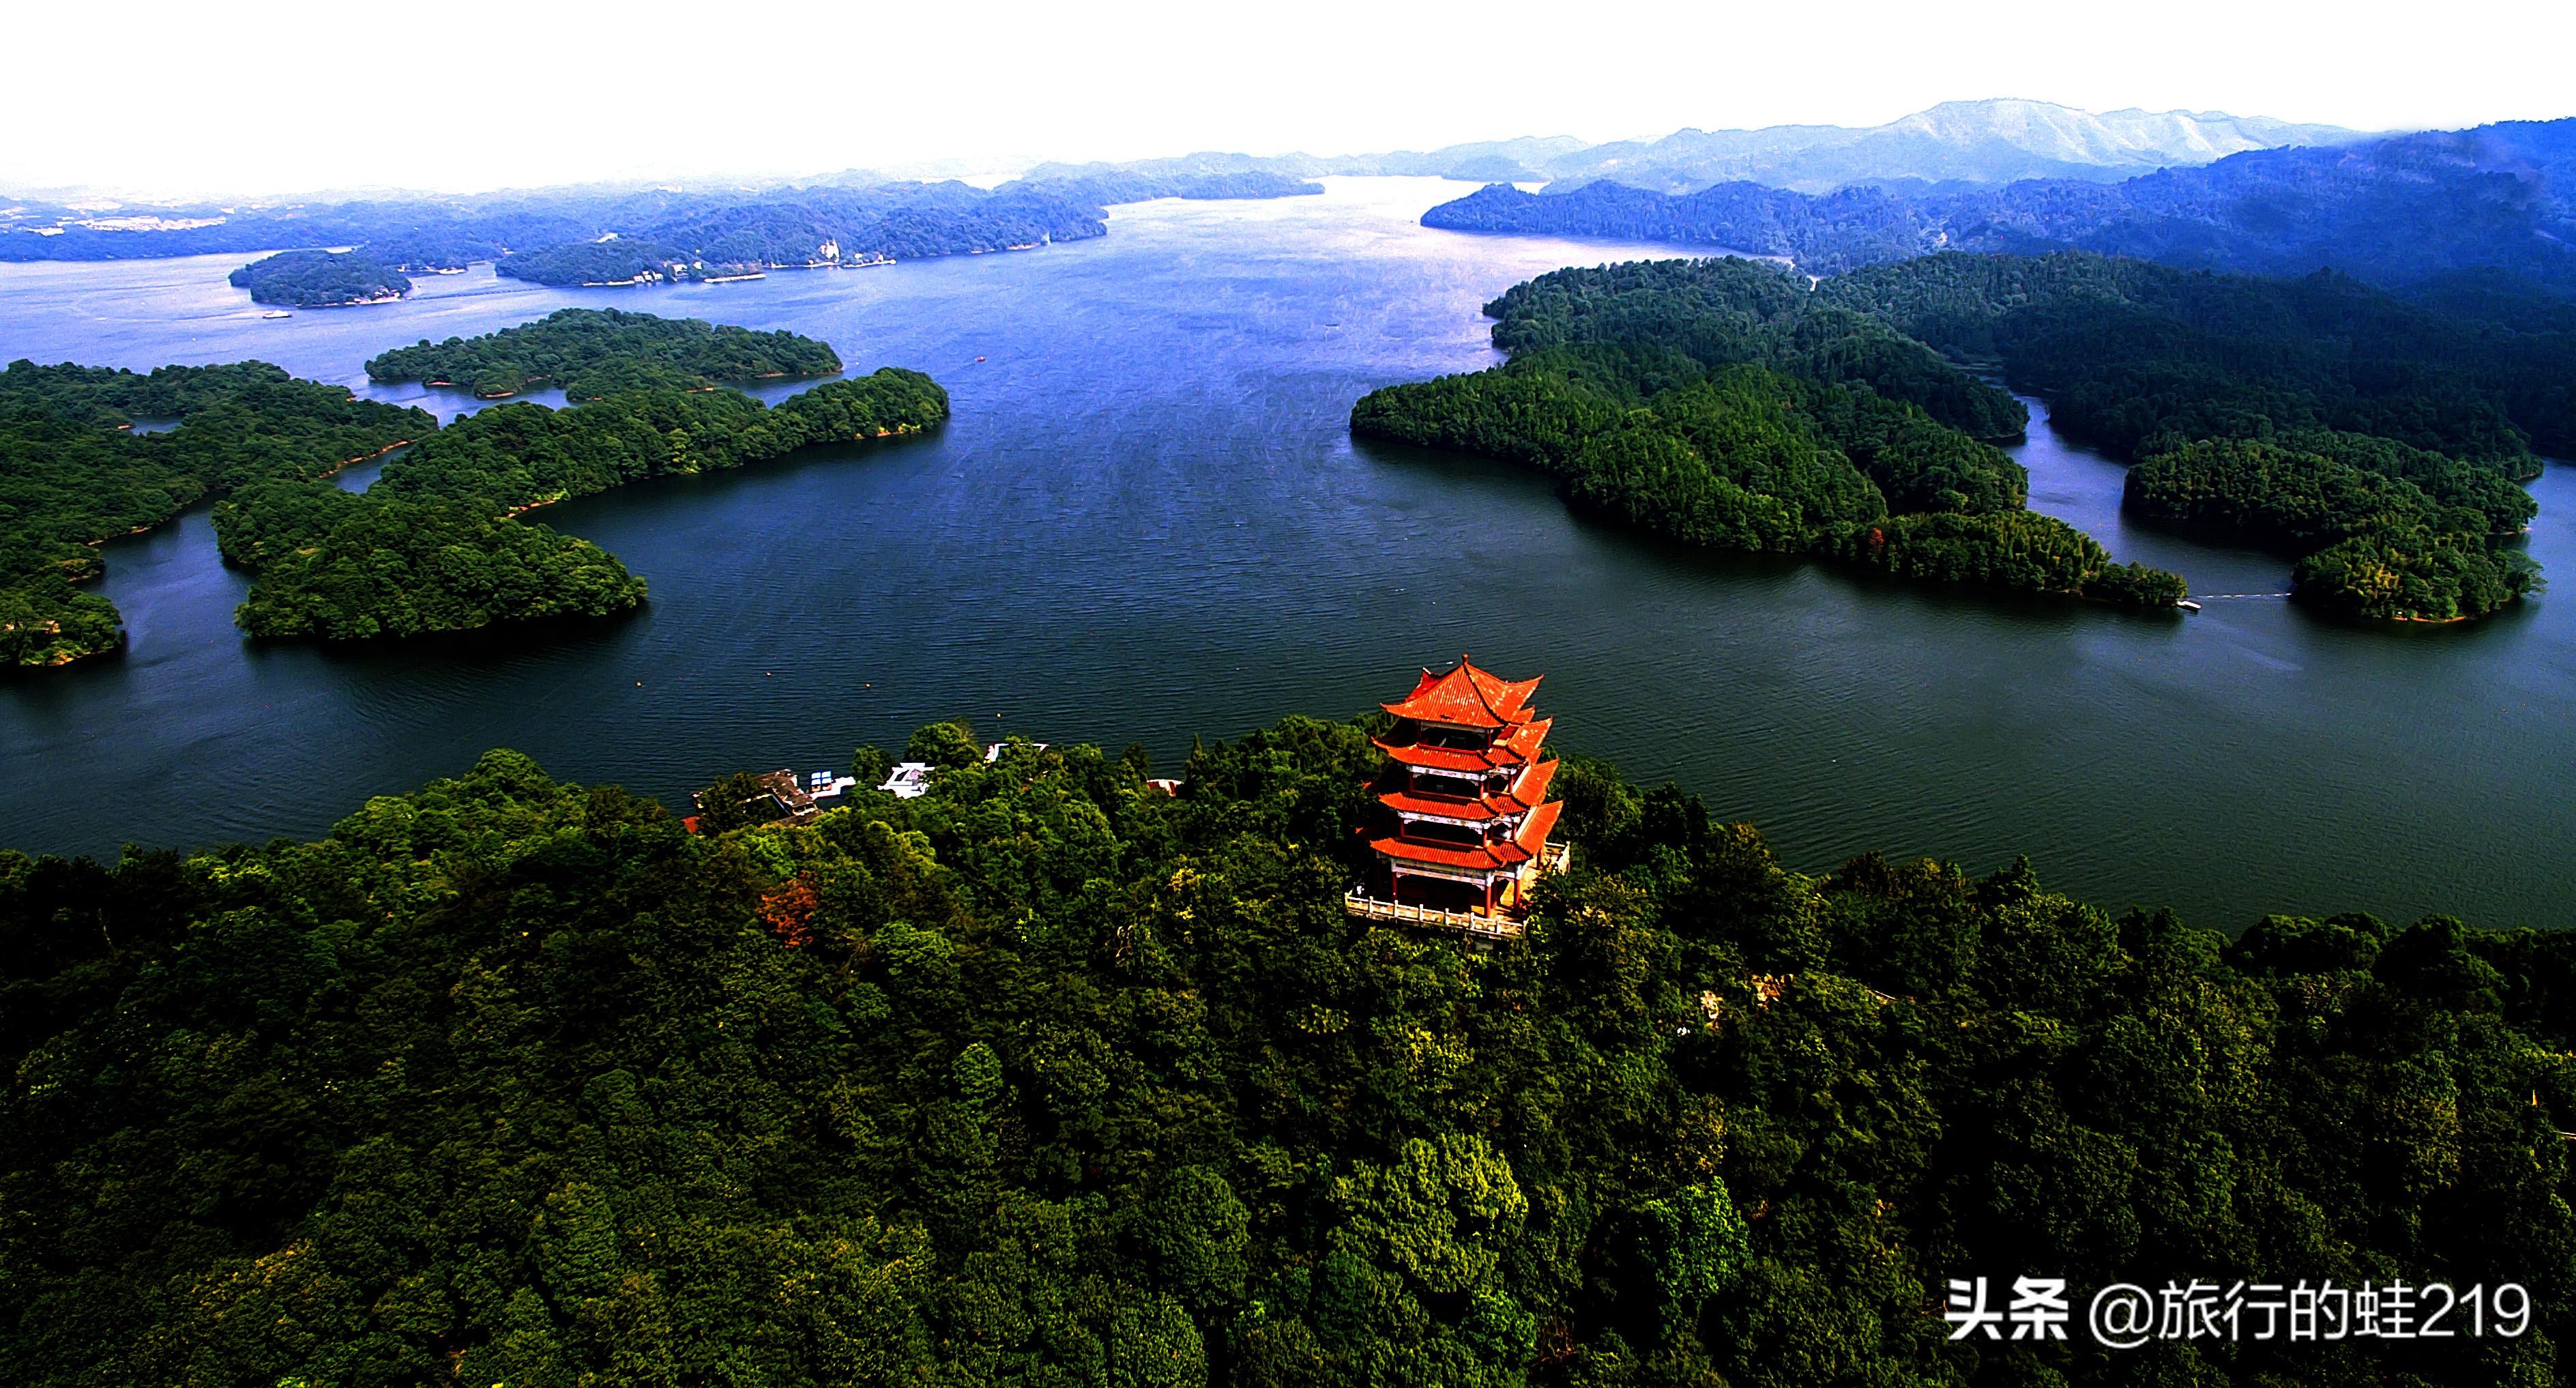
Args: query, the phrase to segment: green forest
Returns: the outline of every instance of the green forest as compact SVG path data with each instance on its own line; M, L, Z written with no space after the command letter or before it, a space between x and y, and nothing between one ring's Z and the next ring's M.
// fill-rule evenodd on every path
M1907 578L2086 598L2142 609L2171 609L2187 592L2180 576L2113 561L2097 542L2061 521L2026 510L2027 474L1988 440L2017 437L2028 421L2021 403L1867 314L1823 301L1800 281L1769 266L1725 258L1561 270L1516 287L1488 306L1506 366L1371 392L1352 411L1356 434L1482 453L1532 465L1555 477L1570 504L1628 525L1715 550L1823 557Z
M868 376L819 384L771 408L737 391L663 387L632 391L558 411L525 402L499 405L460 419L391 460L367 492L353 495L325 486L250 489L218 505L213 521L226 558L257 576L235 619L252 636L363 639L474 629L495 623L609 615L643 603L647 585L600 547L517 516L530 508L660 476L717 470L776 458L808 445L873 439L925 429L947 418L947 393L923 374L886 366Z
M2482 618L2506 607L2539 584L2539 566L2524 553L2503 546L2537 511L2536 501L2499 471L2359 435L2313 431L2266 439L2203 439L2149 456L2128 474L2124 503L2130 511L2180 528L2270 545L2300 556L2292 575L2294 592L2352 617ZM2401 451L2429 461L2423 483L2352 461Z
M2539 567L2512 543L2537 508L2518 482L2539 474L2533 450L2576 451L2576 337L2557 314L2519 325L2452 317L2327 272L2289 281L2211 274L2070 252L2032 258L1946 254L1858 271L1821 283L1817 296L1963 359L1995 362L2015 386L2047 397L2054 428L2135 465L2127 482L2127 506L2151 520L2271 546L2299 558L2292 584L2300 599L2351 617L2440 621L2484 617L2516 601L2539 583Z
M162 524L208 492L263 485L329 490L315 479L436 428L425 413L352 398L346 389L293 379L277 367L255 362L209 367L166 367L148 373L16 361L0 372L0 666L54 666L119 648L123 623L111 602L78 586L104 572L97 542ZM157 432L136 432L137 419L169 425Z
M369 251L290 250L269 256L230 272L228 283L248 290L254 303L300 307L325 307L378 303L402 298L410 293L413 282Z
M52 666L119 648L125 631L113 604L78 585L102 572L98 541L160 525L203 496L220 495L211 517L224 560L254 575L235 622L251 636L359 639L472 629L500 622L614 614L642 603L647 585L601 548L518 516L529 508L653 477L739 467L815 444L868 440L927 429L948 417L947 393L926 376L897 367L818 385L771 408L734 389L709 389L701 371L839 370L829 346L809 339L611 313L545 320L539 333L494 348L506 335L414 349L507 370L545 368L613 390L609 397L558 411L516 402L439 426L427 412L354 399L346 389L293 379L269 364L163 368L152 373L16 362L0 375L0 665ZM328 479L339 467L409 444L365 493L345 492ZM137 418L172 427L137 433Z
M320 842L130 851L113 864L1 854L0 1350L23 1385L327 1385L1480 1385L1795 1388L2552 1384L2576 1271L2569 1140L2576 1099L2576 937L2344 917L2261 919L2234 939L2154 910L2112 914L2054 891L2023 861L1986 873L1864 856L1820 877L1784 870L1755 831L1576 756L1558 774L1575 867L1544 885L1526 936L1481 953L1346 918L1367 783L1381 763L1363 725L1298 719L1190 754L1177 796L1145 786L1146 757L1014 742L989 766L963 727L926 728L904 752L943 767L921 800L864 791L814 823L689 836L661 806L609 786L564 785L508 751L411 795L373 799ZM2159 1341L1953 1342L1939 1314L1948 1278L2028 1274L2088 1289L2119 1281L2524 1284L2537 1318L2516 1338Z
M484 398L501 398L544 384L560 388L574 401L596 399L621 390L666 386L697 388L782 376L836 375L843 363L828 344L784 330L762 332L695 319L669 319L646 313L567 308L535 321L470 339L456 338L393 349L367 361L370 380L465 386Z

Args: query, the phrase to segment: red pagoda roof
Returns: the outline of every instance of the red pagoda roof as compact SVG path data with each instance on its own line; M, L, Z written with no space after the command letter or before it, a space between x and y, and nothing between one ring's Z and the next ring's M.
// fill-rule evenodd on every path
M1378 739L1375 744L1401 765L1426 769L1476 773L1527 763L1537 755L1553 722L1549 719L1538 719L1520 724L1496 739L1491 747L1479 749L1446 748L1419 744L1394 744Z
M1473 822L1526 813L1542 802L1558 764L1552 760L1525 769L1509 792L1502 794L1486 794L1473 798L1420 795L1409 791L1398 791L1380 796L1381 803L1396 811Z
M1532 808L1511 840L1494 844L1470 845L1447 845L1390 837L1372 841L1372 849L1388 858L1468 871L1496 871L1514 868L1539 856L1562 811L1561 802L1547 802Z
M1504 680L1472 665L1463 654L1459 665L1443 675L1424 669L1413 692L1400 702L1381 705L1397 716L1446 726L1497 729L1528 723L1533 715L1526 705L1541 676L1518 682Z

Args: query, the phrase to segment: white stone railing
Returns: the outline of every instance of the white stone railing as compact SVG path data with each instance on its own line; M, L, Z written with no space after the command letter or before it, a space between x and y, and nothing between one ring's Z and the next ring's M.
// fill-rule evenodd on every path
M1454 911L1381 900L1354 886L1345 896L1345 913L1356 918L1386 921L1495 938L1518 938L1525 932L1522 923L1514 918L1471 911ZM1566 873L1571 868L1571 845L1559 842L1547 845L1539 856L1542 874Z
M1356 887L1345 896L1346 913L1357 918L1377 920L1498 938L1517 938L1524 932L1521 923L1508 917L1492 916L1384 901L1367 896Z

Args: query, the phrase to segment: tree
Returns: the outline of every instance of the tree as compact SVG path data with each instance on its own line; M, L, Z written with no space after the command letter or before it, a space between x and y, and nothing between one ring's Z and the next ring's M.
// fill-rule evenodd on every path
M908 741L904 753L905 760L925 763L937 769L953 770L981 763L983 752L970 727L962 722L953 721L929 724L916 731Z

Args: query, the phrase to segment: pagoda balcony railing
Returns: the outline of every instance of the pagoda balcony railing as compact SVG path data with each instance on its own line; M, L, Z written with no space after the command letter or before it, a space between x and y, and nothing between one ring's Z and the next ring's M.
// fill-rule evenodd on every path
M1384 900L1367 895L1363 889L1355 886L1345 896L1346 914L1359 919L1378 920L1460 932L1467 935L1490 938L1518 938L1525 932L1522 922L1515 917L1472 910L1451 910ZM1544 847L1538 861L1543 873L1563 873L1571 869L1571 845L1554 841Z
M1474 911L1454 911L1381 900L1366 895L1355 887L1345 897L1346 913L1355 918L1378 920L1494 938L1518 938L1524 933L1522 922L1507 916L1487 915Z

